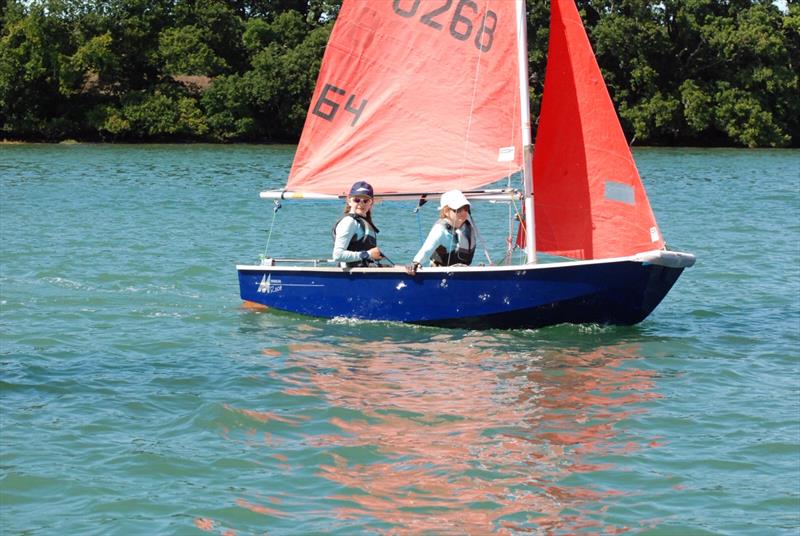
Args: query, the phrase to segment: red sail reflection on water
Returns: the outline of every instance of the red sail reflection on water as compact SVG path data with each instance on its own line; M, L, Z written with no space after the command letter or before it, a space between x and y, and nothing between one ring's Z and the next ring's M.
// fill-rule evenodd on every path
M352 347L338 345L334 356L329 345L314 341L310 332L307 341L290 346L281 370L293 372L273 375L287 386L284 395L315 397L350 417L331 417L328 421L340 431L330 435L304 434L302 443L328 455L329 463L322 463L315 473L340 487L327 498L338 507L327 515L345 525L370 519L392 527L387 533L500 533L522 531L571 531L595 528L605 533L628 530L604 525L599 520L612 497L622 492L566 482L568 477L586 475L577 481L591 481L591 473L613 468L590 461L603 456L627 453L642 446L617 436L616 424L633 413L644 411L639 403L658 396L653 390L652 372L630 367L637 351L631 346L601 347L588 352L563 350L515 354L507 336L498 335L489 344L481 336L455 341L448 335L417 343L352 341ZM234 499L240 507L277 518L297 517L298 505L283 511L280 498L260 496L258 502L251 497ZM257 423L272 422L293 426L302 435L307 418L299 408L296 414L248 409L235 410ZM378 454L379 460L354 459L360 446ZM289 472L292 468L291 455L269 455ZM281 438L265 433L263 444L268 448L280 446ZM319 506L310 509L319 517Z

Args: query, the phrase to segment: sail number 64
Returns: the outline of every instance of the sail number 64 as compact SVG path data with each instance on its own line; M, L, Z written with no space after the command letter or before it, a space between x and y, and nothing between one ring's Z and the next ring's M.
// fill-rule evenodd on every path
M328 121L333 121L341 105L341 101L337 100L336 94L342 96L347 94L346 90L335 86L326 82L312 111L313 114ZM362 99L358 108L353 107L356 98L356 94L351 94L344 105L344 110L352 114L353 118L351 126L355 126L367 104L367 99Z
M478 14L478 4L473 0L459 0L449 21L449 34L457 40L465 41L469 40L473 34L474 26L473 20L466 15L470 14L474 16ZM497 15L489 9L483 18L474 38L474 45L482 52L487 52L491 49L497 24ZM442 30L447 21L447 15L453 4L453 0L443 0L442 4L431 10L421 14L419 21L424 24L438 30ZM393 9L396 14L405 18L416 17L422 0L393 0Z

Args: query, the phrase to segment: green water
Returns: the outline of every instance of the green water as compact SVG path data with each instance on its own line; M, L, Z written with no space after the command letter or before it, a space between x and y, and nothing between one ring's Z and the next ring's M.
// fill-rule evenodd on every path
M239 303L235 264L253 262L264 250L273 215L271 203L258 198L258 191L283 186L294 147L234 146L79 146L0 145L0 364L0 531L3 535L66 534L619 534L798 534L800 520L800 151L636 150L636 158L661 228L671 248L696 253L699 264L687 270L655 313L636 327L558 326L532 331L458 331L380 323L334 322L246 309ZM328 257L339 204L284 204L272 229L269 254ZM427 206L419 225L408 203L382 204L375 209L383 246L395 262L408 262L435 215ZM495 258L502 255L505 207L479 205L474 212Z

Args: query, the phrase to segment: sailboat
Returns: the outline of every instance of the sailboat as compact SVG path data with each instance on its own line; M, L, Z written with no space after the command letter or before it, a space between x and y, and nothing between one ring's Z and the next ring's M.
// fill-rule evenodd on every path
M400 267L343 268L329 261L267 258L256 264L237 266L242 300L275 309L325 318L348 318L467 328L532 328L561 323L635 324L646 318L663 299L685 268L694 265L694 255L667 250L574 1L552 0L548 60L535 145L531 142L525 0L399 0L385 1L345 0L331 33L303 131L285 189L261 192L260 197L273 200L344 199L353 180L367 180L374 186L376 197L384 199L435 199L447 190L460 189L469 197L520 204L517 244L525 254L521 263L483 266L422 267L413 278ZM486 188L502 179L521 175L522 188ZM538 254L546 255L550 262L541 262Z

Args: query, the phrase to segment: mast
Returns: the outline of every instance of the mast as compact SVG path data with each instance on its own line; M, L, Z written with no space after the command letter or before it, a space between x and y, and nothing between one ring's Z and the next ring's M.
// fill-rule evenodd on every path
M528 263L536 263L535 233L534 222L533 183L532 157L533 149L531 138L528 74L527 27L525 0L517 0L516 5L517 33L517 50L521 123L521 138L523 154L523 174L525 231L525 250Z

